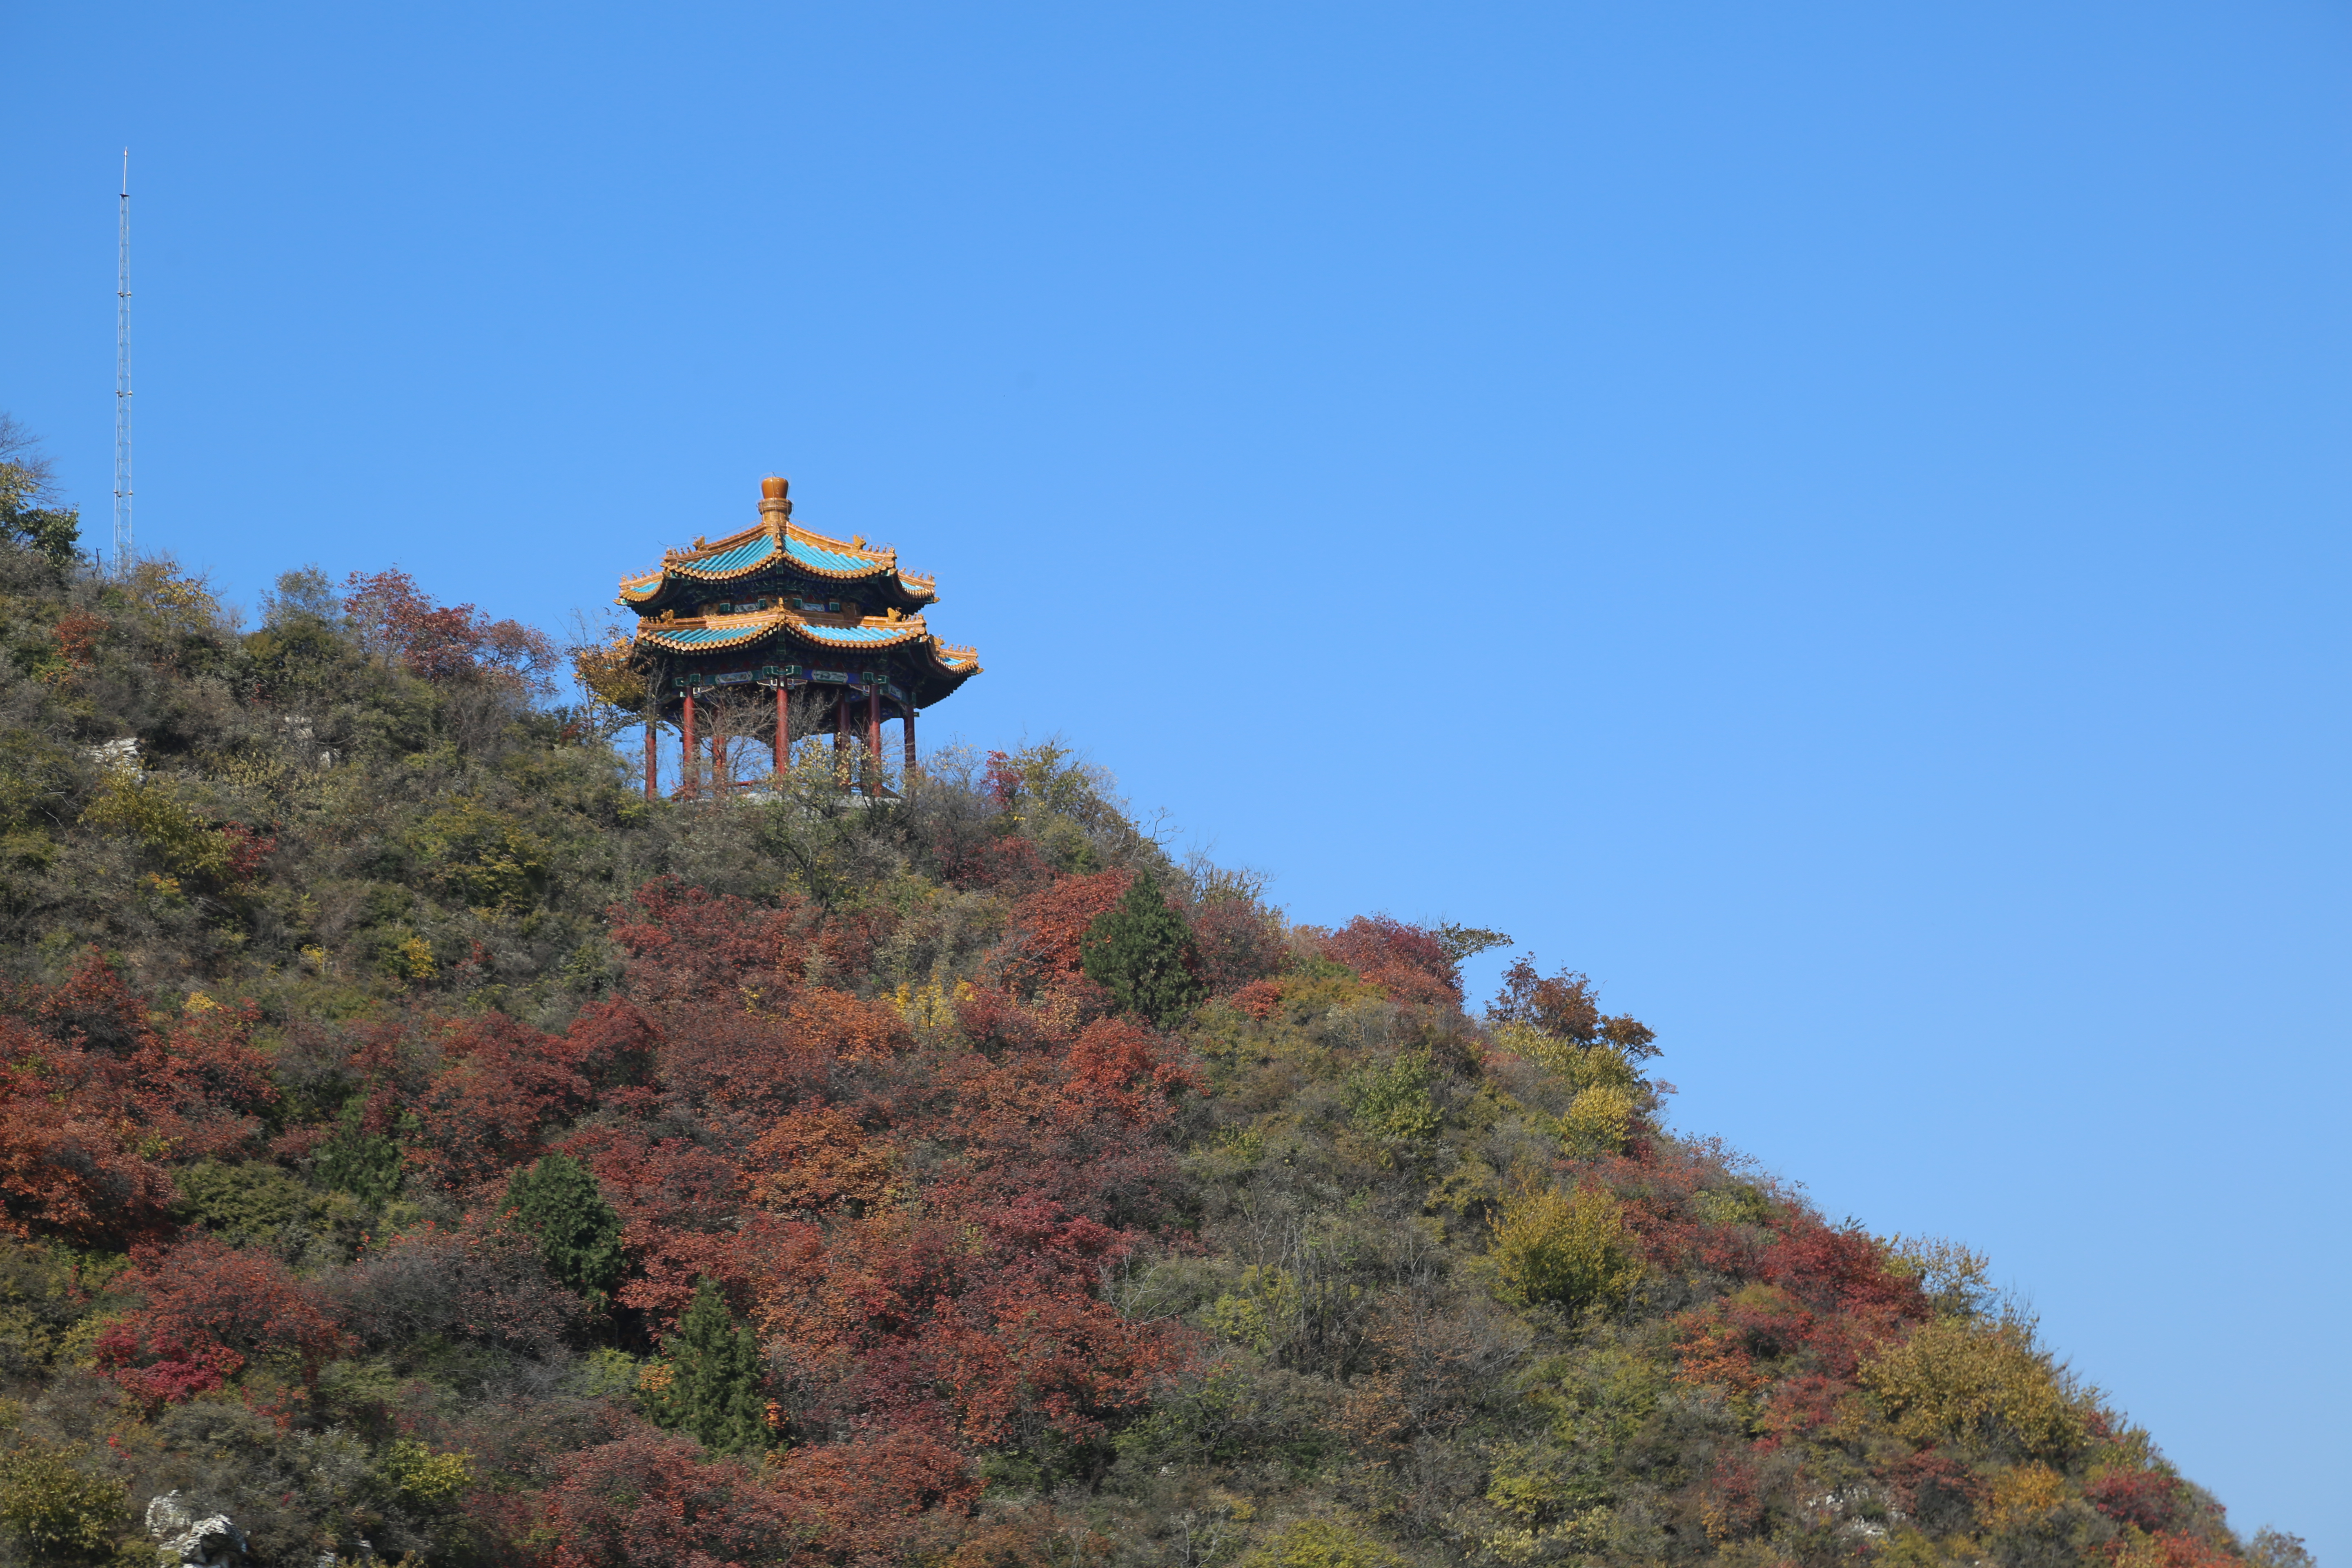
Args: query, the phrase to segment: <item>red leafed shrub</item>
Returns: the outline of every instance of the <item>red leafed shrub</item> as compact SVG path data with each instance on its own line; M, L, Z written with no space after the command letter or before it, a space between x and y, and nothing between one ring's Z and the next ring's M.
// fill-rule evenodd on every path
M752 1301L757 1291L814 1299L829 1265L826 1235L814 1225L755 1211L723 1229L690 1230L637 1222L625 1227L624 1243L637 1264L640 1277L625 1283L616 1294L621 1303L644 1313L656 1334L668 1334L690 1305L699 1280L707 1277L723 1288L733 1303ZM822 1333L802 1336L805 1344L830 1344Z
M1042 1290L1016 1279L1000 1278L975 1289L961 1331L940 1334L937 1363L962 1436L977 1447L993 1447L1012 1436L1043 1427L1076 1442L1098 1436L1111 1417L1143 1407L1160 1375L1171 1366L1173 1344L1165 1331L1125 1320L1108 1303Z
M871 969L876 944L888 935L898 921L896 913L886 908L871 907L855 910L824 911L810 927L810 941L821 969L811 974L812 979L827 976L849 981Z
M480 679L530 694L551 689L548 676L559 658L553 644L543 633L513 620L491 620L471 605L436 606L407 573L394 569L371 574L351 573L344 605L364 647L405 665L423 678L438 682Z
M2112 1520L2154 1533L2172 1526L2186 1499L2186 1489L2179 1479L2153 1469L2116 1469L2099 1474L2085 1483L2084 1489L2087 1500Z
M1785 1379L1772 1389L1759 1424L1764 1431L1797 1438L1816 1430L1858 1420L1857 1392L1847 1376L1811 1372Z
M1877 1243L1859 1230L1833 1229L1812 1220L1800 1218L1759 1258L1760 1276L1822 1309L1840 1307L1850 1311L1882 1314L1898 1320L1925 1321L1932 1312L1916 1278L1888 1270Z
M1525 1025L1554 1037L1589 1045L1600 1040L1602 1017L1588 975L1565 969L1553 977L1541 976L1529 955L1522 955L1512 963L1488 1011L1497 1021Z
M1754 1287L1684 1316L1679 1324L1681 1369L1677 1380L1690 1385L1718 1385L1744 1394L1758 1391L1780 1375L1772 1364L1797 1353L1811 1341L1818 1324L1814 1315L1785 1292L1768 1287Z
M1382 915L1354 917L1346 926L1321 938L1320 944L1327 957L1356 970L1365 980L1386 988L1394 1001L1432 1005L1459 1005L1462 998L1455 964L1442 941L1433 933Z
M1270 1018L1281 1003L1282 988L1279 981L1265 979L1254 982L1240 988L1234 994L1235 1005L1248 1016L1260 1020Z
M173 1195L163 1160L227 1154L256 1141L261 1127L255 1112L276 1098L265 1058L249 1043L256 1015L248 1008L217 1008L159 1032L118 974L93 951L58 987L27 989L12 998L21 1017L0 1019L0 1222L19 1234L55 1232L87 1241L125 1241L157 1231Z
M1954 1533L1967 1529L1975 1507L1987 1492L1984 1479L1962 1461L1937 1450L1927 1448L1906 1457L1888 1473L1897 1504L1932 1534Z
M942 1212L968 1213L977 1217L1033 1199L1048 1199L1070 1212L1122 1226L1157 1224L1164 1217L1162 1195L1175 1172L1171 1152L1154 1132L1164 1113L1131 1100L1132 1087L1116 1095L1073 1075L1067 1064L1042 1056L1013 1056L996 1063L974 1058L942 1066L940 1078L954 1097L932 1117L909 1120L902 1134L961 1149L964 1159L935 1172L929 1188Z
M656 1076L662 1034L656 1023L631 1002L609 1001L591 1004L578 1014L566 1032L575 1050L579 1069L598 1090L651 1084Z
M807 1424L819 1428L871 1420L936 1425L979 1447L1055 1430L1074 1440L1093 1436L1115 1414L1139 1407L1185 1343L1169 1326L1128 1321L1099 1297L1101 1270L1134 1250L1142 1226L1161 1223L1174 1161L1156 1130L1168 1117L1168 1096L1192 1080L1158 1036L1129 1022L1097 1021L1066 1053L1045 1049L879 1064L872 1098L856 1109L808 1100L766 1130L747 1157L755 1200L824 1217L826 1228L758 1215L741 1231L695 1238L669 1230L647 1251L646 1278L623 1293L649 1310L677 1310L698 1270L749 1293L754 1321L805 1380ZM879 1199L920 1173L920 1210ZM920 1165L905 1159L909 1147L927 1152Z
M319 1365L344 1349L346 1338L310 1289L268 1255L232 1248L209 1237L194 1236L167 1247L140 1246L117 1289L143 1297L142 1308L109 1327L96 1343L97 1359L128 1392L151 1400L173 1401L216 1387L257 1358L278 1354L295 1357L306 1382L315 1377Z
M1498 1022L1525 1025L1554 1037L1586 1045L1607 1042L1632 1061L1657 1056L1654 1032L1629 1015L1605 1016L1600 1012L1597 996L1587 974L1564 969L1552 977L1541 976L1529 955L1521 955L1507 970L1502 985L1489 1007L1489 1016Z
M936 1553L918 1550L951 1541L969 1528L964 1521L981 1496L981 1482L968 1461L939 1430L920 1423L877 1428L845 1442L793 1450L782 1458L774 1485L820 1531L819 1542L827 1558L852 1564L933 1559Z
M257 1112L278 1098L270 1078L268 1058L250 1043L259 1013L248 1005L236 1008L220 1008L177 1020L168 1034L152 1037L127 1066L147 1123L148 1141L164 1141L174 1159L224 1155L255 1142L261 1129Z
M592 1124L564 1139L560 1149L589 1165L606 1201L613 1205L625 1222L691 1228L726 1227L745 1179L744 1169L722 1152L685 1138L655 1136L640 1124Z
M0 1199L7 1228L19 1235L53 1232L87 1242L133 1237L159 1230L175 1194L163 1168L140 1156L130 1135L135 1128L135 1102L122 1081L120 1060L41 1037L12 1019L0 1019Z
M226 879L232 889L248 889L259 873L263 861L277 849L277 840L272 837L266 837L240 824L231 823L220 830L228 848Z
M60 617L53 630L61 658L75 668L87 667L93 658L99 637L108 628L109 623L102 617L85 612L71 612Z
M1169 1096L1181 1089L1202 1090L1206 1085L1194 1069L1174 1058L1159 1036L1128 1017L1099 1019L1086 1026L1070 1049L1067 1059L1073 1088L1077 1093L1097 1097L1125 1120L1136 1125L1156 1125L1170 1115Z
M691 1439L640 1428L614 1440L562 1456L556 1483L546 1494L541 1532L553 1545L548 1561L558 1568L747 1568L790 1560L808 1531L809 1511L739 1462L709 1457Z
M30 1005L21 1010L45 1033L57 1040L82 1042L101 1052L125 1057L151 1040L153 1033L145 1008L96 948L87 950L65 980L52 988L33 988L21 1000Z
M746 986L771 994L798 983L803 970L807 944L797 928L797 909L768 909L742 899L688 886L672 877L651 879L629 901L610 910L609 934L630 955L625 975L631 994L649 1005L677 1001L732 999Z
M481 1183L537 1157L541 1136L557 1118L577 1113L589 1103L589 1084L580 1070L582 1042L528 1029L499 1013L446 1021L441 1026L445 1066L422 1094L415 1110L426 1136L414 1156L441 1180L456 1186Z
M1010 933L998 949L998 971L1007 987L1018 996L1034 993L1080 973L1080 942L1089 924L1118 903L1133 878L1129 871L1114 869L1088 876L1066 876L1048 888L1023 898L1015 907Z
M845 1204L860 1211L881 1201L902 1177L898 1151L886 1139L868 1136L856 1113L835 1105L803 1105L777 1120L746 1154L750 1196L762 1206L782 1212L825 1213Z
M658 1070L660 1088L678 1104L695 1109L721 1138L737 1148L752 1138L776 1114L800 1100L820 1093L838 1064L887 1061L905 1045L905 1025L894 1013L845 993L815 987L793 993L781 1010L748 1010L743 1004L678 1005L667 1011Z
M1018 796L1022 786L1022 772L1007 752L991 750L987 758L983 787L990 799L1000 807L1009 807Z
M1233 991L1281 972L1287 955L1278 918L1254 900L1243 898L1223 898L1206 902L1192 913L1191 926L1200 963L1200 977L1214 994Z
M1024 1049L1039 1047L1055 1043L1055 1028L1044 1018L1004 992L985 986L966 988L956 997L955 1009L959 1027L979 1050L996 1055L1008 1048Z
M1709 1534L1716 1536L1737 1536L1752 1534L1761 1527L1764 1516L1763 1485L1754 1452L1735 1450L1717 1455L1709 1466L1702 1486L1703 1513Z
M655 1137L638 1124L587 1127L565 1141L562 1150L587 1163L623 1222L622 1241L640 1274L617 1292L623 1303L649 1314L658 1330L690 1303L698 1279L709 1275L740 1297L755 1271L794 1268L790 1259L815 1232L781 1223L770 1214L743 1214L743 1189L756 1184L757 1161L748 1169L720 1152L685 1139Z
M1096 1274L1117 1233L1040 1204L1027 1218L1001 1213L977 1246L963 1226L893 1210L838 1225L793 1268L761 1271L754 1279L756 1320L809 1384L808 1423L814 1426L875 1422L905 1431L944 1427L975 1448L1054 1433L1078 1442L1098 1436L1113 1415L1141 1408L1186 1342L1167 1325L1131 1321L1093 1294Z

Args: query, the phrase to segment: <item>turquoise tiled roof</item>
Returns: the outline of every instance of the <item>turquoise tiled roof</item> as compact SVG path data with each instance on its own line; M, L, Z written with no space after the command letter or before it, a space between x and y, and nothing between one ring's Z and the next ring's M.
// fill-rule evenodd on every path
M676 563L667 570L692 578L719 578L744 572L774 560L779 553L775 539L764 532L712 554ZM887 569L887 564L866 555L824 548L795 539L786 542L785 552L790 561L827 574L865 575ZM635 591L637 597L649 597L656 589L649 587Z
M676 569L691 575L720 576L751 568L776 557L776 542L764 534L714 554L679 564ZM791 560L820 570L836 573L870 573L880 569L882 564L864 556L824 549L795 540L789 542L787 548Z
M763 534L719 553L688 563L688 569L697 574L722 574L751 567L772 557L775 552L775 541Z
M819 569L835 572L864 572L876 570L877 563L865 557L817 548L793 540L788 546L792 559Z
M743 626L712 627L672 627L665 626L654 629L662 641L685 647L711 647L746 640L747 634L757 629Z

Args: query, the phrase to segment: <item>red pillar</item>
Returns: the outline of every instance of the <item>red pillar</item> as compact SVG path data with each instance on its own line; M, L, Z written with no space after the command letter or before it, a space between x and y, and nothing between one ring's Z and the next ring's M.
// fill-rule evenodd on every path
M780 682L775 688L774 772L781 775L787 771L789 764L791 739L790 735L788 689L785 684Z
M694 699L690 688L684 696L681 731L682 740L682 771L680 793L685 798L695 798L695 781L698 767L698 749L695 731Z
M884 792L881 762L881 696L878 685L869 685L866 726L866 794L877 796Z
M657 737L656 721L650 712L646 720L645 747L645 795L649 802L657 798Z
M903 734L903 778L910 784L918 773L916 733L916 710L910 701L902 705Z
M715 798L723 800L729 797L729 784L726 763L726 742L724 731L725 707L721 705L714 710L711 737L709 742Z
M836 700L835 746L836 782L844 789L852 784L850 749L851 721L846 690L840 693Z

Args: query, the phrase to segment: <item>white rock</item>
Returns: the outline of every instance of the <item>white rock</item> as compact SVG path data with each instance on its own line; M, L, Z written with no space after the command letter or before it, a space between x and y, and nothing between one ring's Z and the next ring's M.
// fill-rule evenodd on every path
M152 1498L146 1511L146 1528L166 1560L186 1568L237 1568L249 1555L246 1539L226 1515L218 1513L197 1518L192 1503L177 1490Z

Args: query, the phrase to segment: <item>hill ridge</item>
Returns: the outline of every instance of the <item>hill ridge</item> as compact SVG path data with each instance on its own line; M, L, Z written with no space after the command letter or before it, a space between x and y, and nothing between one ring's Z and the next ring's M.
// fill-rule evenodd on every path
M1332 930L1289 924L1245 875L1170 857L1129 819L1108 776L1060 745L932 756L895 803L851 807L817 745L759 803L646 803L595 704L551 705L560 650L532 630L434 603L405 575L288 574L248 633L168 561L100 578L57 553L0 545L0 820L6 991L0 1002L0 1550L20 1562L153 1562L149 1500L174 1541L215 1511L256 1562L621 1564L809 1562L1364 1568L1403 1563L2111 1563L2122 1568L2301 1567L2294 1537L2232 1535L2218 1504L2046 1351L1967 1248L1837 1226L1722 1145L1666 1126L1649 1028L1601 1012L1584 976L1518 957L1491 1005L1467 1009L1458 964L1500 935L1365 915Z

